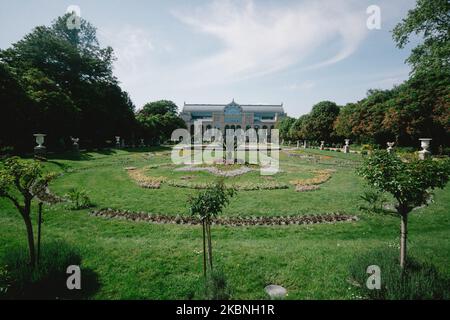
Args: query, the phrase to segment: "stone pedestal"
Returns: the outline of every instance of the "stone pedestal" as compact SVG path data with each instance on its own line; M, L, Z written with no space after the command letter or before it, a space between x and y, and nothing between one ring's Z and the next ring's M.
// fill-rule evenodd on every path
M324 141L321 141L320 150L324 150Z
M120 148L121 147L120 140L120 136L117 136L115 137L116 141L116 148Z
M303 146L305 150L307 147L307 140L304 141L304 146Z

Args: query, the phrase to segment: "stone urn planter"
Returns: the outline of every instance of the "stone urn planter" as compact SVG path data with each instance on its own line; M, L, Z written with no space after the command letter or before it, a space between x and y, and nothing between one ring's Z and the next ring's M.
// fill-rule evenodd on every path
M344 142L345 140L345 144L343 150L344 153L349 153L350 151L349 142L350 144L350 139L345 139Z
M35 155L40 156L45 155L46 151L46 147L43 145L45 141L46 134L41 134L37 133L39 134L34 134L35 140L38 145L35 147L34 148Z
M431 156L431 152L427 149L430 147L431 138L420 138L421 146L422 149L423 150L419 151L419 157L421 160L425 160L427 158Z
M321 141L320 150L324 150L324 145L325 141Z
M121 144L120 146L120 136L115 136L116 142L116 147L119 148L120 148Z
M387 151L388 153L392 153L393 152L393 148L395 144L395 142L387 142L387 147L388 145Z

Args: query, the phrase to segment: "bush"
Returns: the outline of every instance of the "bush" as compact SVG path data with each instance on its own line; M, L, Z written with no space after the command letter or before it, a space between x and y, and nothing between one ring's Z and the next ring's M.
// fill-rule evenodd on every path
M73 188L64 196L66 197L70 200L71 204L69 207L70 209L75 210L86 209L94 206L90 199L86 191Z
M448 299L450 296L450 281L442 277L433 265L419 262L410 257L403 272L399 265L397 250L391 249L384 249L382 250L372 251L358 257L353 262L350 267L350 274L352 282L356 282L358 290L363 298L382 300L413 300ZM376 265L380 267L381 273L381 290L369 290L366 285L369 275L366 271L369 265Z
M5 266L3 271L0 270L0 288L5 288L8 290L0 291L0 297L4 299L76 299L85 297L91 294L97 287L97 279L94 273L87 269L82 270L82 290L68 290L66 284L67 279L69 276L66 272L68 266L73 265L77 265L81 267L81 257L78 251L65 243L60 241L46 243L42 248L41 255L38 266L33 269L30 267L28 253L27 249L23 247L15 247L7 251L1 260L0 265Z

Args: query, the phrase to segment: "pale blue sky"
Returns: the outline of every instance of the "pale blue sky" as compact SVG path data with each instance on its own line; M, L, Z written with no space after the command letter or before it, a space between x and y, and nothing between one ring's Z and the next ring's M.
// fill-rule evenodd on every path
M407 79L410 68L403 63L411 49L398 50L392 40L391 29L415 5L415 0L323 0L283 1L279 0L203 1L85 0L81 1L33 0L8 1L0 0L0 48L9 47L38 25L49 25L54 18L65 13L69 5L79 5L82 16L98 28L98 35L102 45L111 45L116 53L115 74L138 108L146 102L161 99L171 99L181 107L184 101L191 103L228 103L234 98L238 103L283 103L288 114L296 117L310 111L313 104L323 100L331 100L341 104L362 99L370 88L389 88ZM366 10L369 5L378 5L381 9L381 30L367 30L366 23L368 16Z

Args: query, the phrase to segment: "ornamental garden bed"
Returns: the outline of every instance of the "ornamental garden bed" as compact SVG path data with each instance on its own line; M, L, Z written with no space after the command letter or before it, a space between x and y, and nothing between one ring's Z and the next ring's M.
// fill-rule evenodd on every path
M216 225L231 226L269 226L292 225L318 224L325 223L350 222L354 222L359 220L357 216L338 213L332 213L328 214L300 215L274 216L230 217L219 217L213 218L212 223ZM179 215L175 216L171 215L154 214L143 212L134 212L127 210L120 210L108 208L90 212L92 216L128 220L139 222L147 222L161 224L197 225L201 224L200 218L189 216Z

